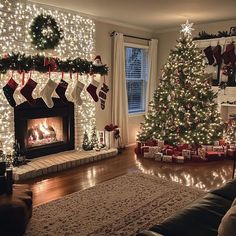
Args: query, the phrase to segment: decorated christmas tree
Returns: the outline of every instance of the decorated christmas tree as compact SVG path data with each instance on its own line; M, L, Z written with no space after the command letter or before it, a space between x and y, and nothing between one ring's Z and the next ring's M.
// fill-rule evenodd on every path
M195 144L210 144L222 137L223 125L214 99L218 96L212 91L209 79L204 75L205 63L203 55L192 39L191 34L191 24L185 23L182 27L182 31L180 34L180 38L175 47L170 53L167 63L164 66L160 83L154 94L153 100L150 103L149 111L144 121L141 125L141 130L138 136L138 141L145 141L155 139L160 139L169 144L180 144L184 143Z
M88 136L88 133L86 131L84 132L83 141L82 147L85 151L89 150L92 150L92 146Z
M91 140L91 144L92 148L97 148L98 146L98 140L97 136L96 127L94 126L92 130Z

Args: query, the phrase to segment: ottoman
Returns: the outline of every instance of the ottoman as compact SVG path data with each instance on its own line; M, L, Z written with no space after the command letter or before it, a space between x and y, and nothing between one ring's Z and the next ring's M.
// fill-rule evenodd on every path
M11 195L3 194L0 195L0 229L1 235L8 236L18 236L23 235L26 229L26 227L32 215L32 192L27 185L20 185L14 184L13 187L13 191Z

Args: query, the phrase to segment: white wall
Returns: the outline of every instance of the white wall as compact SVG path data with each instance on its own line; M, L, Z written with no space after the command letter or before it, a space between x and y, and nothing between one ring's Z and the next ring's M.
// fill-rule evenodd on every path
M155 36L155 33L147 32L129 28L119 26L100 22L96 22L96 54L101 55L103 63L106 63L109 67L110 71L107 77L107 81L110 89L106 102L106 106L105 110L101 110L99 101L96 105L96 114L97 130L103 130L104 126L111 123L111 108L112 96L111 92L112 80L112 58L113 40L111 36L110 38L110 33L114 31L120 32L125 34L143 37L147 38L151 38ZM129 143L134 143L136 138L136 133L140 126L140 124L143 120L143 115L129 117ZM126 42L138 43L139 44L148 45L148 41L126 38L125 39ZM101 83L104 81L102 79Z

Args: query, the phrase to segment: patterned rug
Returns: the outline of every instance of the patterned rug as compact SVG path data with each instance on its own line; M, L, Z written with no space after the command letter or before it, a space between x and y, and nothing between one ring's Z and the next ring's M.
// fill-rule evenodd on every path
M88 235L93 236L130 235L134 235L138 232L164 220L166 218L204 194L202 191L180 185L180 184L164 180L154 176L138 173L132 173L99 184L91 188L68 195L62 198L34 208L32 218L25 235L30 236L65 236L81 236Z

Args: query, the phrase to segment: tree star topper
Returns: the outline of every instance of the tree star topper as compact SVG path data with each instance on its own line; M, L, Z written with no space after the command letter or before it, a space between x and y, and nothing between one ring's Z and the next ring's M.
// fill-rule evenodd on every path
M182 30L181 28L181 32L183 32L185 34L190 34L191 35L193 30L195 29L193 27L192 29L193 23L189 23L188 19L185 24L181 24Z

